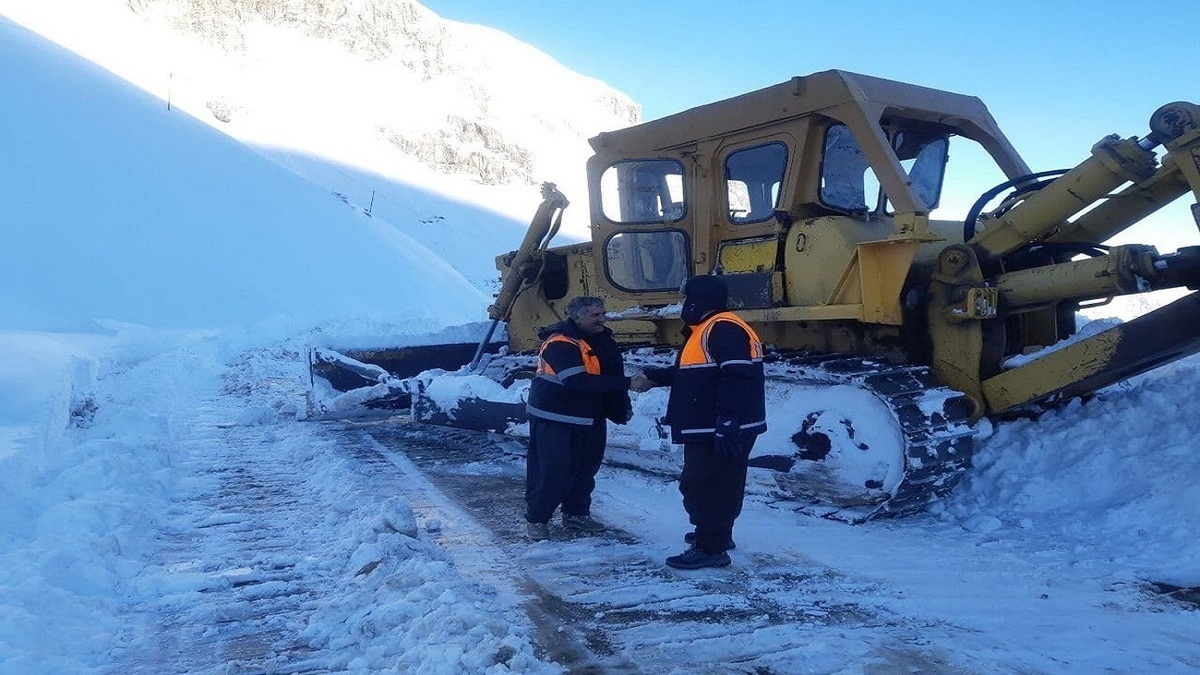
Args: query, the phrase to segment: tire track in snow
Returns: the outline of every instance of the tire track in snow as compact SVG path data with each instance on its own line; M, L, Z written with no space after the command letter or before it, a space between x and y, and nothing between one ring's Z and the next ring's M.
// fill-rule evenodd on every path
M140 635L136 632L120 666L120 673L148 673L260 672L283 673L329 672L319 663L307 663L312 652L300 635L309 615L304 603L317 595L320 579L328 574L306 552L297 525L324 507L296 472L296 466L280 461L267 426L237 426L227 422L235 413L227 401L216 399L201 408L180 445L182 459L172 469L189 480L191 497L174 503L161 536L159 558L145 576L156 588L134 610L134 620L144 622Z
M843 665L821 663L826 656L812 644L827 639L859 641L865 662L887 653L887 660L907 668L954 673L946 655L925 650L929 632L954 631L952 627L900 617L876 605L871 596L881 590L874 583L852 580L801 557L782 555L744 555L732 569L681 572L665 567L656 548L619 529L600 536L571 537L555 530L551 542L531 543L523 538L524 460L508 454L486 434L391 421L345 427L343 433L369 435L394 462L415 465L447 500L491 532L502 554L475 571L478 575L525 577L529 612L552 631L541 631L542 646L550 657L576 670L602 672L832 672ZM467 565L479 565L479 548L473 544L455 556ZM461 544L448 537L439 542L455 553Z
M382 549L368 565L350 564L359 543L376 544L380 517L397 494L430 503L419 473L383 456L366 436L354 442L324 426L258 413L254 402L228 392L196 406L174 451L171 476L180 482L160 523L159 546L146 570L135 581L130 603L122 610L128 626L121 638L125 646L113 654L113 672L153 675L168 673L330 673L382 668L399 663L419 667L451 667L435 646L472 651L477 642L486 660L489 646L498 666L515 653L519 663L528 663L501 639L521 640L521 628L532 622L518 610L505 625L474 625L469 637L439 633L490 609L508 607L490 599L494 575L480 596L456 574L443 575L423 592L456 598L424 605L405 599L446 559L444 550L429 543L427 531L414 540L389 529L387 536L413 542L407 552ZM445 516L453 510L442 508L446 530L464 541L483 538L482 551L497 550L484 531L465 517L460 524ZM405 565L404 555L412 556L414 567ZM248 425L229 421L253 419ZM423 611L435 618L421 621ZM415 615L417 627L406 624Z
M569 668L573 672L632 672L637 670L625 657L596 643L594 637L572 630L578 608L550 594L528 577L503 545L500 538L517 538L516 509L508 495L513 477L489 464L446 464L446 468L471 479L466 496L455 491L445 492L440 480L432 480L420 465L443 460L447 455L446 449L473 445L480 440L451 430L440 430L435 441L426 434L406 435L402 440L392 437L384 444L376 437L382 424L373 422L363 425L352 423L328 423L325 428L352 457L382 474L388 472L399 476L391 485L425 521L440 523L432 538L454 556L456 567L464 576L508 596L512 604L525 606L526 619L532 623L540 656ZM499 532L479 522L476 512L480 507L491 512L495 521L504 523ZM397 441L403 444L403 451L391 444ZM383 422L382 427L390 427L393 422Z
M523 604L528 617L512 617L513 623L532 622L543 655L577 672L782 672L799 668L822 672L808 652L813 638L827 639L830 631L862 641L864 655L886 649L903 651L908 662L952 673L936 654L923 654L922 629L871 606L872 587L786 557L742 555L734 569L679 573L662 566L660 551L620 530L601 537L563 537L556 529L554 541L533 545L522 538L523 460L503 454L487 436L394 422L243 426L226 423L236 413L228 400L216 400L199 412L182 444L180 473L195 476L190 503L178 503L168 522L156 576L177 580L139 608L138 620L151 625L133 640L119 671L128 673L205 672L296 673L337 671L330 665L343 662L301 637L324 588L336 584L345 571L313 556L331 543L312 539L329 535L328 528L298 528L332 509L325 495L305 482L302 465L285 461L279 446L292 440L329 445L346 460L345 491L366 504L400 495L426 520L442 523L431 538L450 552L461 575L509 595L512 607Z

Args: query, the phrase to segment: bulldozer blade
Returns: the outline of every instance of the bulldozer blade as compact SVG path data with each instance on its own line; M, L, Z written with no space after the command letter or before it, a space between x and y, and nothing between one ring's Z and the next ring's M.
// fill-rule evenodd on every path
M362 364L378 367L394 378L401 379L413 376L428 370L439 369L450 371L456 370L470 363L479 347L478 343L452 343L380 349L361 349L337 351L324 349L318 351L323 355L336 355L350 358L314 358L311 362L312 373L328 381L336 389L343 392L374 384L379 381L377 371L363 368ZM487 343L483 352L492 353L497 352L503 343Z
M1009 410L1021 405L1038 401L1063 400L1084 395L1200 351L1200 321L1195 320L1200 313L1200 292L1194 292L1156 310L1074 343L984 381L983 388L991 408L997 411Z
M446 409L422 391L413 395L411 412L414 421L436 425L481 431L504 433L514 426L527 422L526 408L525 403L500 402L471 397L456 400L452 409Z

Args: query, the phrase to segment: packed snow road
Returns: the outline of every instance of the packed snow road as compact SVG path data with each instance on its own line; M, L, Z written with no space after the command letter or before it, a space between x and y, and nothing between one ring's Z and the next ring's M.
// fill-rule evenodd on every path
M1193 672L1200 668L1200 612L1150 590L1117 559L1050 535L964 527L960 519L929 515L853 526L797 514L792 503L774 501L766 474L756 474L736 535L733 567L686 572L665 568L662 559L681 550L688 525L672 478L614 466L601 469L592 514L614 528L599 536L571 536L556 527L549 541L530 542L522 534L523 459L515 442L479 434L416 425L402 417L372 421L300 422L294 418L295 380L264 375L259 364L226 384L225 390L194 407L172 452L176 492L160 522L159 549L129 595L125 635L112 666L122 673L534 672L811 673L972 673Z
M459 573L468 563L456 564L425 530L439 526L432 518L419 523L408 501L398 496L419 480L369 448L365 451L324 427L295 420L300 375L277 372L300 362L292 352L272 352L240 360L225 373L222 391L183 406L186 411L164 417L174 429L155 451L168 459L169 467L143 479L161 484L169 499L148 524L156 529L156 545L124 594L120 608L122 632L102 672L154 674L177 673L503 672L556 673L562 669L535 656L531 624L505 583L474 584ZM450 504L439 505L443 526L456 537L480 539L477 561L485 562L491 548L481 528L456 515ZM421 503L438 503L434 495Z
M576 535L555 527L551 541L529 542L523 536L523 459L503 451L514 443L497 441L484 434L450 431L403 423L387 422L356 427L359 434L400 465L413 464L439 493L461 507L492 534L501 555L492 561L499 568L476 570L491 579L507 577L533 594L527 606L540 628L538 639L549 657L572 668L592 668L599 672L791 672L838 667L821 663L823 647L813 645L811 631L835 629L860 645L859 661L947 672L954 669L938 655L922 653L930 626L907 621L873 605L870 596L879 590L874 583L850 580L795 551L757 551L739 556L735 569L680 572L662 565L663 542L646 542L630 532L652 523L678 521L673 481L624 469L609 469L593 513L613 523L613 531L599 535ZM454 554L459 542L444 536L440 542ZM683 549L681 540L667 546ZM462 556L475 561L474 550ZM419 512L418 495L411 495Z
M1094 672L1105 668L1186 672L1200 664L1200 649L1188 636L1197 624L1197 613L1123 584L1096 586L1088 574L1074 575L1049 542L1024 542L1031 550L920 518L857 527L795 515L792 503L773 501L764 474L752 485L731 569L682 572L665 567L662 558L683 548L680 536L689 529L672 479L610 466L603 469L592 513L615 527L604 536L571 535L558 528L552 541L533 543L522 538L523 461L512 444L479 434L384 422L343 428L369 437L385 455L416 466L444 498L458 505L496 538L498 569L483 569L484 574L518 580L535 594L527 606L543 629L538 640L551 659L577 667L586 664L604 672ZM1175 649L1144 648L1086 617L1097 605L1166 639ZM441 542L455 556L456 543L443 537ZM1024 587L1031 575L1040 582L1036 589ZM1027 636L1024 642L1012 643L1014 632Z

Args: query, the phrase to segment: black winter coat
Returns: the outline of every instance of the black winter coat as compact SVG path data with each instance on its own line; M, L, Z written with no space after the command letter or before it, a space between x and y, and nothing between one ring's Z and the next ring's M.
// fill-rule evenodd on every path
M607 419L619 424L627 422L632 408L628 392L630 379L624 375L623 359L610 329L605 328L599 334L585 334L569 319L540 330L538 336L544 341L556 334L581 341L599 361L600 375L581 372L584 362L579 348L569 342L556 341L545 346L541 356L556 373L573 372L560 380L538 377L532 381L527 404L527 411L531 416L572 424L588 424Z
M758 340L736 324L728 321L717 321L711 329L704 347L716 366L704 368L680 368L679 362L684 352L681 348L675 367L646 369L645 375L657 384L671 386L665 421L671 428L672 442L679 444L698 441L712 441L717 422L730 420L747 435L755 436L766 431L765 412L765 379L761 360L752 359L751 340ZM690 338L692 328L684 328L684 335Z

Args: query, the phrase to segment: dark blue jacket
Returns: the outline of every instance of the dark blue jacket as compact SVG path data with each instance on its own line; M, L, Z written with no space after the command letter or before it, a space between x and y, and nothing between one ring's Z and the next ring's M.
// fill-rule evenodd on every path
M621 354L610 329L605 328L599 334L584 334L570 319L538 331L544 342L539 356L546 374L537 375L531 384L527 405L527 414L538 418L567 424L588 425L607 419L619 424L627 422L631 408L628 392L630 379L625 376ZM598 363L599 374L587 373L586 361L593 357ZM556 335L569 339L545 342Z
M762 349L757 334L729 312L719 312L708 317L697 326L685 328L687 342L679 352L675 365L667 368L647 369L645 375L657 384L671 386L665 421L671 426L672 442L679 444L698 441L711 441L718 420L731 420L748 435L757 435L766 431L765 410L765 380L762 362Z

